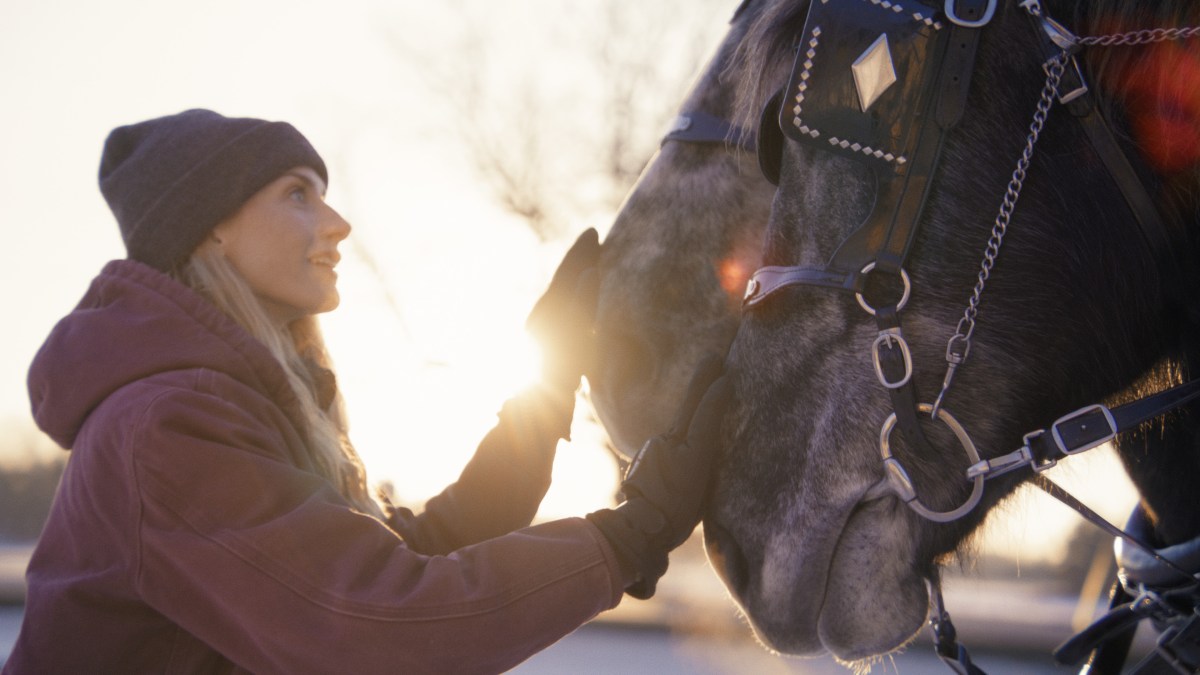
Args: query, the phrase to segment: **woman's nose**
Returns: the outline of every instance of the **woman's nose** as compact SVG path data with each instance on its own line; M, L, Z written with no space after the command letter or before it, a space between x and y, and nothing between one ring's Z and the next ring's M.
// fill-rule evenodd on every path
M326 213L323 218L322 229L326 231L329 235L338 241L346 239L349 235L352 229L351 225L341 215L336 209L326 205Z

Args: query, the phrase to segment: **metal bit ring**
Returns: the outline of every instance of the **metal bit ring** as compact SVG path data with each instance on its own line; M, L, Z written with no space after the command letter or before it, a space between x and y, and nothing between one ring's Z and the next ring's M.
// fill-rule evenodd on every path
M880 437L880 447L886 475L893 490L902 501L924 518L936 522L951 522L964 516L977 506L983 496L984 476L973 477L973 486L971 494L963 504L950 511L934 511L923 504L917 496L911 480L898 459L893 456L890 449L890 435L896 424L897 417L894 411L885 421L882 427ZM935 419L943 421L961 443L972 465L981 461L978 452L969 436L963 427L949 412L942 408ZM917 407L921 413L932 413L933 405L921 402Z

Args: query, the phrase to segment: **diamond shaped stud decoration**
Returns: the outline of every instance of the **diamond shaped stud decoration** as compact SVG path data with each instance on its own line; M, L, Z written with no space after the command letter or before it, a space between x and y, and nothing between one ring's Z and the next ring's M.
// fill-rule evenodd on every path
M864 112L871 107L888 88L897 81L886 34L881 34L868 49L864 51L852 65L852 71L861 106Z

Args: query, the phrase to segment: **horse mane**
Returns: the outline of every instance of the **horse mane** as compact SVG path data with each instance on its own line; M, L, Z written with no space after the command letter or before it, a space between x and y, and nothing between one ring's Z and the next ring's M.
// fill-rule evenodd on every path
M790 56L807 15L808 3L776 1L762 12L748 29L746 35L736 49L729 68L740 70L740 77L736 77L737 87L734 108L734 121L741 127L751 129L757 128L760 113L759 104L769 96L768 88L773 86L770 76L772 63L789 67L792 60Z

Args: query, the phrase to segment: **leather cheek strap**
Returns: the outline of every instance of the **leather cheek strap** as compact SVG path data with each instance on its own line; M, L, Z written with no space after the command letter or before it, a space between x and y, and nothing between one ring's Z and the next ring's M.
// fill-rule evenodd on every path
M760 170L766 179L773 185L778 186L780 181L783 147L785 139L778 122L784 91L781 87L768 101L765 105L760 119L757 133L758 141L757 157Z

